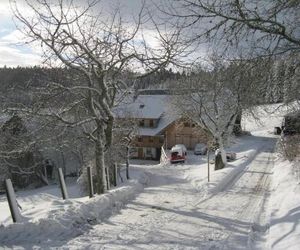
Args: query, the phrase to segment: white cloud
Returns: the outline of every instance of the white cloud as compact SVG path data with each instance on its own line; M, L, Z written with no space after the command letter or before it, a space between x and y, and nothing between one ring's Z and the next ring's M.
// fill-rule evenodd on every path
M2 67L5 65L10 67L21 66L31 66L41 64L41 57L37 55L30 53L26 53L21 50L17 48L13 48L6 46L0 45L0 67Z
M0 38L0 67L3 67L4 65L12 67L19 66L29 66L41 64L41 58L39 55L42 55L41 48L33 44L23 44L26 40L25 36L18 30L13 30L13 31L4 36Z
M0 27L0 33L4 33L9 31L9 29L4 27Z
M3 19L11 16L11 12L9 2L8 0L1 0L0 3L0 18Z
M19 44L19 43L24 41L25 37L23 33L18 30L15 30L6 35L0 38L0 44L4 44L2 43L9 44Z

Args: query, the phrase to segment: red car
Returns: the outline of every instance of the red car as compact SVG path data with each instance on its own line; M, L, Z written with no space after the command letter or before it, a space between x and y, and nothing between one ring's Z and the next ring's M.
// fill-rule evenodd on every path
M178 146L174 146L173 148L172 146L171 153L171 157L170 162L173 163L181 162L184 163L186 159L186 152L183 147Z

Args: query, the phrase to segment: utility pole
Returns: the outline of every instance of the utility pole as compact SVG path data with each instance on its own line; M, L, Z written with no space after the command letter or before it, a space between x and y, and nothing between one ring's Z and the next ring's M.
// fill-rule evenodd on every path
M209 156L209 146L207 149L207 160L208 174L208 182L210 182L210 166L209 159L210 161Z

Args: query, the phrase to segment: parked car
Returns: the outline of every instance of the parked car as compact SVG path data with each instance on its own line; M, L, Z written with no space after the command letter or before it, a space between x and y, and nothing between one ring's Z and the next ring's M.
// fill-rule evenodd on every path
M236 160L236 153L234 152L226 152L226 157L228 161L232 161ZM220 150L218 150L217 154L221 154Z
M184 163L186 159L186 152L182 146L174 145L176 146L172 147L171 152L171 157L170 162L173 163L181 162Z
M226 152L226 156L228 161L232 161L236 160L236 153L234 152Z
M274 134L276 135L280 135L282 131L281 127L274 127Z
M185 155L187 155L187 149L185 145L183 144L177 144L173 147L175 148L176 147L181 147Z
M195 155L205 155L207 153L207 149L206 145L202 143L199 143L195 145L194 152Z

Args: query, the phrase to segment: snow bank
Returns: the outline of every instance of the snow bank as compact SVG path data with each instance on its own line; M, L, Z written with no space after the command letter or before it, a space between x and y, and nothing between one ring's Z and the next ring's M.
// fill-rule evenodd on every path
M208 173L207 168L207 162L199 166L195 166L195 167L186 171L185 175L185 179L191 182L194 187L205 196L219 192L223 190L228 187L232 183L233 183L235 179L239 177L242 172L246 169L249 164L255 157L258 152L258 149L252 149L239 153L238 154L237 160L228 165L223 169L215 171L214 168L214 164L210 164L210 181L208 184L207 173Z
M286 160L284 161L278 158L275 163L272 186L272 193L269 204L270 224L270 228L267 243L268 247L274 249L299 249L300 245L300 184L297 185L297 178L294 171L292 163Z
M140 173L138 180L131 180L124 185L115 189L111 190L106 194L98 196L98 195L91 199L87 197L65 200L54 200L49 205L42 213L35 218L19 223L11 224L6 226L2 225L0 228L0 245L4 245L8 246L19 245L26 246L26 244L55 241L61 241L81 234L85 232L93 225L106 218L112 213L120 209L128 200L133 199L135 195L143 190L143 185L147 183L148 179L147 175Z
M272 137L266 138L255 136L243 136L235 139L234 144L226 150L238 153L237 154L237 158L235 161L231 162L223 169L215 171L214 168L214 164L210 164L210 182L208 183L207 177L208 173L207 166L207 161L206 156L203 156L199 163L199 156L188 155L188 160L187 164L190 164L190 169L186 170L185 175L185 179L191 182L194 187L205 196L213 194L223 190L233 183L235 179L239 177L247 168L248 166L259 152L261 151L261 148L267 145L273 145L276 139ZM272 150L274 146L270 146L270 150ZM213 159L213 155L211 155L210 159ZM198 161L198 164L195 163Z
M16 195L18 203L22 208L22 214L29 219L35 216L35 218L45 213L43 211L49 207L50 207L52 201L56 200L61 199L61 191L58 184L53 184L51 185L33 189L24 190L16 191ZM0 224L7 225L12 223L12 222L6 197L6 195L0 195ZM82 197L79 185L76 184L76 178L67 178L66 183L68 191L70 198L77 198ZM33 212L36 211L36 213Z
M228 164L224 169L216 171L213 175L213 180L214 180L211 184L209 190L208 188L209 193L215 193L221 191L222 191L226 188L232 183L233 183L235 179L239 177L247 167L249 164L255 157L258 152L258 150L256 150L252 149L245 152L242 152L245 154L242 159L238 160L235 164Z

